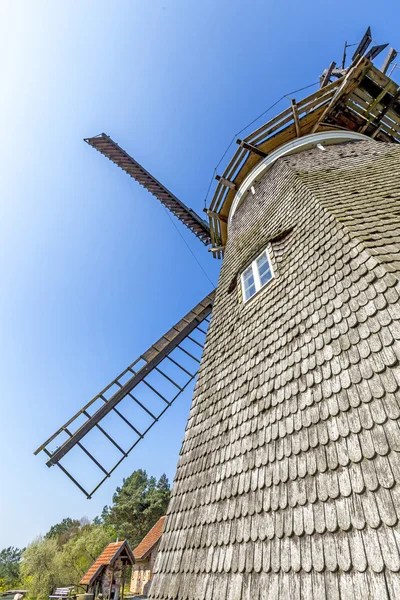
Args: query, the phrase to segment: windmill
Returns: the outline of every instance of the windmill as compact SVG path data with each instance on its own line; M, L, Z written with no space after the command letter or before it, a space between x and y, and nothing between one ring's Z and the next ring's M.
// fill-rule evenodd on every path
M400 184L400 88L385 72L397 53L392 48L380 70L372 62L378 55L369 29L352 56L351 64L334 73L333 62L321 76L319 90L298 101L293 98L288 108L242 140L220 177L207 212L209 227L105 135L86 140L143 184L212 248L213 256L224 256L218 287L142 357L143 362L124 371L129 381L114 380L120 389L109 398L104 391L95 398L103 404L94 414L85 407L77 416L85 420L76 431L69 431L72 420L59 430L68 439L51 453L54 436L38 449L48 453L48 465L57 464L77 445L82 451L87 429L102 428L103 415L119 409L122 396L135 402L136 384L149 376L185 340L213 313L205 345L149 597L166 600L332 599L366 598L376 600L392 600L400 596Z

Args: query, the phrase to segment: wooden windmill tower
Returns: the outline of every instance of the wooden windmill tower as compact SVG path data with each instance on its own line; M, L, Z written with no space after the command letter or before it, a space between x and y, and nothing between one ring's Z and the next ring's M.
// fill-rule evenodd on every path
M368 30L347 67L331 64L321 78L320 89L289 108L238 143L237 150L220 179L208 211L209 227L105 135L86 140L149 189L205 243L211 243L214 256L224 255L218 289L196 307L110 385L119 388L110 397L105 390L56 433L67 438L54 451L55 435L39 449L48 453L48 465L60 465L72 448L87 454L86 435L95 428L120 448L123 458L127 451L102 425L110 412L125 420L120 405L126 399L137 404L136 390L141 381L160 393L147 379L173 358L172 353L189 342L203 346L193 334L212 313L158 558L150 598L169 600L225 600L396 599L400 597L400 156L400 89L386 74L395 52L391 51L381 71L371 63L382 47L369 48L372 38ZM130 423L138 442L146 432ZM92 457L100 471L105 469L96 457ZM152 413L149 428L160 416ZM195 374L184 366L188 379ZM172 400L163 398L166 409Z

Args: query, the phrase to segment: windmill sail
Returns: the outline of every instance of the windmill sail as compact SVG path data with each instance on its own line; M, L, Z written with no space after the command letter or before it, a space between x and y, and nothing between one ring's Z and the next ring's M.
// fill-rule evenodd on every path
M206 245L211 244L210 230L208 225L196 212L189 208L156 179L106 134L103 133L97 136L84 139L88 144L100 152L137 181L151 193L202 241Z
M208 324L215 292L211 292L182 319L71 418L35 451L35 455L42 451L48 456L47 466L58 465L89 499L153 426L196 376L205 339L205 328ZM78 480L61 461L71 450L78 450L89 459L101 474L101 478L90 492ZM117 455L117 460L111 467L107 467L102 459L108 458L109 450L105 453L101 449L103 443L110 443ZM92 449L86 445L87 437L95 430L97 436ZM128 431L129 435L125 431L126 445L118 438L122 436L121 427ZM134 424L129 418L133 408ZM110 432L108 426L114 427L115 433ZM75 457L74 466L80 466Z

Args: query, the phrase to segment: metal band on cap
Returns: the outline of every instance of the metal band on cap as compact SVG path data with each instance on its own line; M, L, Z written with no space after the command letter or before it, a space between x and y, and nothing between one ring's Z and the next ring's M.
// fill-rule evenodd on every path
M231 207L228 219L228 228L237 209L247 195L250 189L258 179L260 179L265 173L279 158L293 154L299 153L303 151L317 146L317 144L326 145L333 145L349 141L364 140L370 141L369 136L355 132L340 130L335 131L315 133L298 138L283 145L263 159L249 174L243 182L237 191Z

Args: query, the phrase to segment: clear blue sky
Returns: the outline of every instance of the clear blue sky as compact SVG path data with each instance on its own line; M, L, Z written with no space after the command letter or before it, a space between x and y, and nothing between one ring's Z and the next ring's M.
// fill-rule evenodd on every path
M374 2L343 2L239 0L117 0L20 1L2 0L0 7L1 88L0 203L0 340L1 411L0 456L0 546L24 545L64 517L96 516L109 501L116 486L137 467L159 476L165 471L172 481L192 395L186 394L90 502L55 468L48 470L42 457L31 454L39 444L211 290L211 286L182 241L159 203L126 175L84 143L81 139L106 131L189 206L200 212L212 171L233 135L283 94L316 81L331 60L340 61L344 39L357 42L370 23L376 40L400 47L398 31L400 4L392 0L379 12ZM210 277L217 281L219 265L188 230L178 227Z

